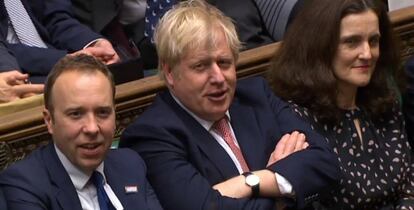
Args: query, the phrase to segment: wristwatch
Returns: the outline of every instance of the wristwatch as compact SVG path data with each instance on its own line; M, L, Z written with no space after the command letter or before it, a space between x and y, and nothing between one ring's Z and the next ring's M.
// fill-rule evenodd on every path
M260 192L259 183L260 185L260 178L256 175L251 172L243 172L245 173L241 174L245 176L245 181L246 185L250 186L252 190L252 197L258 197Z

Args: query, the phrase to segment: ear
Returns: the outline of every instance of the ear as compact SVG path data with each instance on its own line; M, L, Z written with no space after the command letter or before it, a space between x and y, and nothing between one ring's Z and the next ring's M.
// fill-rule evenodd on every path
M51 134L53 134L53 128L52 123L53 125L53 119L52 115L48 109L44 108L42 114L43 112L43 118L46 125L48 129L48 132Z
M174 79L175 79L173 74L172 69L168 64L164 63L161 65L165 80L166 84L167 82L168 87L173 88L174 86Z

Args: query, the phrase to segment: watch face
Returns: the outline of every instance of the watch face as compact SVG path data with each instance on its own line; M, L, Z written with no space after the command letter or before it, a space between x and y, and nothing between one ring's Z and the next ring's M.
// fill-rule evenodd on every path
M245 181L246 181L247 184L251 186L254 186L260 183L258 182L260 181L258 176L253 174L247 176Z

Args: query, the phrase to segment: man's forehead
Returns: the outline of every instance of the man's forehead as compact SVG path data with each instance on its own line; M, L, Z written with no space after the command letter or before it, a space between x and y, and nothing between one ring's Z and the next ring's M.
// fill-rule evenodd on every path
M230 58L234 58L234 56L230 48L226 45L227 46L196 46L185 50L182 57L181 56L181 60L195 60L213 58L217 57Z
M113 99L112 93L111 84L109 80L103 73L98 71L88 72L83 72L74 70L76 71L70 71L62 73L56 80L54 85L52 89L53 94L52 95L52 101L59 100L65 100L60 97L69 94L74 95L80 97L88 97L88 95L83 93L87 92L93 94L101 95L103 97L109 97ZM101 88L106 85L109 89L109 92L99 88L99 91L92 91L94 87Z

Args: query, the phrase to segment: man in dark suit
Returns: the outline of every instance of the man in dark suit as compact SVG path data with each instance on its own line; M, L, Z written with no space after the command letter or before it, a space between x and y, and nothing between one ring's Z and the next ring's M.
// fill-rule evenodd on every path
M115 89L112 77L106 66L91 56L81 54L74 56L67 56L58 62L48 77L45 87L45 98L44 120L53 139L53 143L38 149L29 156L11 166L0 174L0 186L3 190L7 201L9 210L36 209L46 209L50 210L63 209L79 210L84 209L162 209L150 185L146 179L146 168L142 159L134 152L128 149L110 150L115 130L115 118L114 101Z
M1 1L1 32L3 37L7 37L7 46L15 56L22 71L30 74L32 82L44 82L45 77L60 58L69 53L85 53L93 55L108 64L116 62L120 59L109 42L85 26L81 25L77 20L72 17L72 13L68 9L70 6L70 2L59 0L47 0L37 1L21 0L22 3L31 20L29 24L33 24L42 41L45 43L46 47L34 47L28 44L24 44L16 34L16 27L19 26L11 21L10 11L16 9L11 7L6 10L5 1Z
M286 198L289 205L302 208L317 198L319 192L337 180L339 171L335 156L321 136L311 130L310 126L298 118L285 102L275 97L263 79L256 78L239 81L237 87L235 67L240 45L235 28L231 21L215 8L208 5L203 1L194 0L181 4L165 15L157 27L155 41L160 61L160 70L169 90L159 94L152 105L132 124L125 130L121 138L120 147L132 147L143 157L148 167L148 177L165 209L195 210L202 209L273 209L276 197Z

